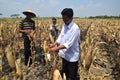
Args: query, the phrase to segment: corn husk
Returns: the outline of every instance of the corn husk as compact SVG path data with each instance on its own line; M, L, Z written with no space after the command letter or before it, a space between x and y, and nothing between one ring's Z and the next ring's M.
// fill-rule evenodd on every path
M63 80L66 80L66 76L64 72L63 75Z
M44 53L48 53L50 48L49 47L47 41L44 41L43 50L44 48Z
M62 77L58 69L55 69L53 73L53 80L62 80Z
M15 61L16 68L16 72L20 78L21 80L23 77L23 72L20 65L21 59L20 58Z
M10 47L7 47L5 51L6 53L6 57L8 61L9 65L12 69L15 69L15 58L13 56L11 50L10 52Z
M92 47L91 45L86 56L85 57L85 63L84 68L87 70L89 70L90 66L92 62Z
M47 53L47 58L50 62L51 58L51 57L49 53Z

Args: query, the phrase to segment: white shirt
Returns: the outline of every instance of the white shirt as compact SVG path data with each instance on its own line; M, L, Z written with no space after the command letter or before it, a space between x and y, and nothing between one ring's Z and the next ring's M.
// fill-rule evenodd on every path
M79 55L80 51L79 46L80 32L80 28L72 21L69 25L65 25L65 23L63 26L60 34L57 40L56 39L57 43L60 43L58 44L63 45L67 48L63 49L60 49L58 55L59 53L59 56L67 60L67 61L74 62L79 60Z

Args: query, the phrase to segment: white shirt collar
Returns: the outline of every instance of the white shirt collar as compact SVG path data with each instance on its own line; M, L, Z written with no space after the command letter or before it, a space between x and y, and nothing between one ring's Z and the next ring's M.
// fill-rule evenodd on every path
M74 23L72 20L71 23L68 25L64 24L64 27L68 29L70 29Z

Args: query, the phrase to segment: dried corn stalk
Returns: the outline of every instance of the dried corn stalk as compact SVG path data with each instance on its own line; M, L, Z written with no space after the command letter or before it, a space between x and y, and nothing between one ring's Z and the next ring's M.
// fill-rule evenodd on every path
M49 36L51 43L54 43L55 41L52 35L51 34L50 32L49 35Z
M83 42L80 46L82 51L80 56L80 60L82 64L83 62L83 61L85 58L86 54L85 45L87 43Z
M15 61L16 68L16 72L18 75L20 79L21 80L23 79L23 72L20 65L21 59L20 58Z
M0 55L0 72L2 72L2 55Z

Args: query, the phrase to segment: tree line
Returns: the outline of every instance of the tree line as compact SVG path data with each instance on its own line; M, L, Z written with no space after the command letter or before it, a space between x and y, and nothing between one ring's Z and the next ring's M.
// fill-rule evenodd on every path
M120 15L118 16L110 16L105 15L101 16L91 16L87 18L94 19L98 18L105 19L112 19L110 18L120 19Z
M120 15L118 16L112 16L102 15L100 16L94 16L86 17L84 18L95 19L99 18L102 19L112 19L110 18L120 19ZM20 15L21 14L11 14L10 17L13 18L21 18ZM4 14L0 13L0 16ZM76 18L81 18L79 17L73 17ZM57 17L60 18L62 17ZM46 16L45 18L47 18ZM38 15L38 17L39 17L39 16ZM49 17L48 16L48 18L49 18Z

